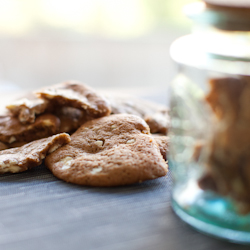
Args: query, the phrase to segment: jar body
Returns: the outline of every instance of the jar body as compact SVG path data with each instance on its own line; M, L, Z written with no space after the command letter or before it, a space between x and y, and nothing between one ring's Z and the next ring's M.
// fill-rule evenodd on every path
M244 143L244 133L249 130L250 135L250 121L244 112L243 104L239 104L244 94L250 85L249 77L238 74L225 73L228 61L216 61L217 71L188 65L179 62L179 73L172 84L170 141L171 141L170 153L168 158L174 182L172 194L172 206L177 215L183 220L201 232L234 242L250 244L250 217L249 206L242 210L241 205L245 202L248 206L248 197L243 197L243 190L237 187L245 181L250 181L249 177L242 176L241 171L242 158L248 156L249 142ZM225 110L212 106L218 98L226 103L215 103L224 106ZM235 93L242 82L245 89L236 97ZM232 90L229 95L229 102L225 101L228 89ZM236 101L237 109L233 113L234 105L229 106ZM225 160L223 164L218 164L218 160ZM230 143L241 149L237 151ZM250 166L243 168L250 172ZM213 178L212 183L208 172ZM238 124L238 119L244 121ZM211 86L215 88L213 93ZM225 171L225 166L229 166ZM225 86L224 90L221 86Z
M177 39L170 48L170 55L179 67L179 73L172 84L170 142L171 140L170 151L168 158L174 181L172 196L173 209L180 218L201 232L231 241L241 243L250 244L250 48L250 4L242 6L242 1L208 1L203 2L197 2L186 7L186 14L194 21L193 34Z

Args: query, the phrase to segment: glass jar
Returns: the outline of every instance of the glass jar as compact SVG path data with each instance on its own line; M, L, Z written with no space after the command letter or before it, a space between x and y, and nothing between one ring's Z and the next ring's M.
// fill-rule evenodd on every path
M172 206L177 215L183 220L201 232L220 238L239 243L245 243L250 244L250 27L250 21L246 18L244 24L235 22L231 25L224 20L235 20L230 15L237 15L242 6L238 8L234 6L222 8L201 2L186 9L188 15L197 22L192 34L177 39L172 45L170 51L171 56L178 66L179 73L172 83L172 93L170 110L171 118L169 164L173 175L174 183L172 194Z

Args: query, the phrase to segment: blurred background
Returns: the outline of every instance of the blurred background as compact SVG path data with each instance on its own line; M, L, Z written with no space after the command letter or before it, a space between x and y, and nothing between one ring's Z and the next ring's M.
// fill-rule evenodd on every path
M23 90L32 89L70 79L76 79L98 88L122 88L133 87L141 91L148 89L155 89L160 90L165 89L176 73L174 64L169 57L169 47L173 40L180 36L190 32L191 22L182 14L182 7L192 0L62 0L0 0L0 92L19 88Z

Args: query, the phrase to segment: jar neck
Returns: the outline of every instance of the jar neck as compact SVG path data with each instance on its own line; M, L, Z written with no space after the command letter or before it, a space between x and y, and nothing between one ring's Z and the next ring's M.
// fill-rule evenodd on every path
M245 60L240 60L236 57L221 56L217 54L208 53L209 48L211 48L209 42L205 41L203 37L192 34L192 35L185 36L178 39L171 45L170 50L170 54L173 60L178 63L184 65L188 65L199 69L203 69L210 70L216 72L221 72L227 74L245 75L249 75L250 69L250 61L246 58L242 58ZM207 47L204 43L208 43ZM216 46L216 39L215 44Z
M196 36L197 40L204 45L204 48L208 53L222 57L226 57L233 58L240 60L246 61L250 60L250 31L236 31L222 30L208 24L204 24L196 23L192 29L192 34Z

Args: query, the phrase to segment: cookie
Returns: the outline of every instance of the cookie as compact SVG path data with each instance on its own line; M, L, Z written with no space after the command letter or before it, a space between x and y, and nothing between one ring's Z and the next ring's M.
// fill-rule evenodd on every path
M24 124L30 123L34 123L35 121L36 116L45 112L45 111L48 107L48 103L46 100L39 98L35 95L33 93L29 93L17 100L10 102L12 103L6 106L6 107L13 115L18 117L19 121Z
M212 108L216 117L216 121L213 125L214 133L209 139L207 143L208 151L208 155L205 162L206 172L199 182L201 186L211 186L216 187L217 192L224 196L229 196L239 204L241 212L250 212L250 182L250 114L249 110L250 100L250 80L247 76L240 78L223 78L213 79L210 81L211 89L206 99Z
M210 173L207 173L203 175L202 176L198 181L198 184L201 189L206 190L211 190L215 192L218 192L218 189L215 181L213 177Z
M158 111L155 113L150 115L146 115L145 114L144 119L149 126L150 128L150 132L153 133L167 134L168 133L168 129L170 125L169 113L168 110L160 110L162 111Z
M71 142L56 151L47 157L44 164L50 169L55 176L67 182L83 185L94 186L113 186L126 185L160 177L166 175L168 167L159 150L158 146L149 132L149 128L143 119L137 116L131 115L122 114L118 115L113 115L86 122L71 136Z
M142 118L146 121L150 128L151 133L158 133L167 134L170 123L169 112L168 108L163 105L157 104L152 102L137 98L129 96L109 95L105 95L109 101L111 105L111 114L131 114L136 115Z
M0 141L4 143L22 142L24 141L28 142L42 138L50 136L57 133L59 129L60 124L60 120L55 116L51 114L44 114L39 116L33 124L21 124L17 117L9 115L0 116Z
M76 108L84 111L85 120L89 120L95 118L101 117L110 114L110 108L109 104L105 98L100 95L95 91L86 85L82 84L82 83L70 81L71 82L67 82L47 87L33 93L28 93L28 94L6 106L6 107L13 115L18 117L19 121L24 124L33 123L38 115L45 113L49 113L56 114L61 108L65 106L69 108Z
M5 144L1 142L0 143L0 151L3 150L10 148Z
M169 137L164 135L152 134L154 135L152 135L156 143L157 143L161 153L165 161L166 159L167 161L167 154L169 150Z
M210 92L206 95L206 100L211 107L216 116L220 120L224 120L228 123L232 123L238 119L238 112L240 108L240 99L244 89L247 83L245 79L233 78L226 77L228 78L216 78L209 81L210 88Z
M55 114L60 120L60 126L59 130L60 132L73 133L77 129L85 122L89 119L90 120L92 120L88 117L86 117L86 116L82 110L76 108L70 107L60 107L55 113Z
M46 100L54 107L58 107L66 106L76 108L84 111L87 117L92 118L96 118L104 116L109 115L111 110L108 102L105 98L100 95L95 91L86 85L78 82L71 81L45 88L35 93L38 97Z
M29 169L37 166L41 164L46 155L51 153L56 150L63 145L70 142L70 136L65 133L61 133L48 138L37 140L24 145L24 146L0 151L0 174L9 173L16 173L25 171Z
M8 148L13 148L20 147L24 145L29 143L30 142L23 141L21 142L14 142L10 144L7 144Z

